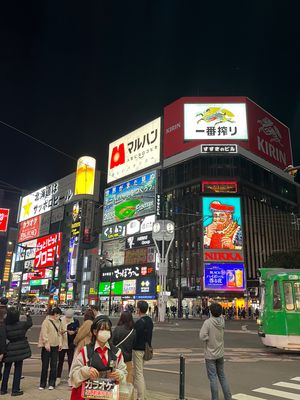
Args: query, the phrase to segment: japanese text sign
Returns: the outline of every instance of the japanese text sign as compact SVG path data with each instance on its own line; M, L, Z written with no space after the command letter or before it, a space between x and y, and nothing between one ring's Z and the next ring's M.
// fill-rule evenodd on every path
M85 381L82 385L82 390L81 397L85 399L104 400L119 400L120 396L119 395L119 385L116 385L114 380L102 378L98 378L97 380L89 380Z
M161 118L157 118L149 123L115 141L109 145L108 172L108 176L107 181L108 183L122 178L143 169L147 168L160 162L161 123Z
M6 232L7 230L9 214L10 209L0 208L0 232Z
M37 239L37 247L35 256L34 267L37 268L41 268L54 266L54 262L58 263L60 253L62 233L57 233L59 234L54 234L43 237Z
M244 264L228 264L224 263L220 264L211 263L207 264L205 262L204 267L204 290L230 291L244 291L245 289L244 268Z
M39 236L40 231L41 217L42 216L38 216L31 218L19 223L19 232L18 243L23 242L27 240L33 239Z

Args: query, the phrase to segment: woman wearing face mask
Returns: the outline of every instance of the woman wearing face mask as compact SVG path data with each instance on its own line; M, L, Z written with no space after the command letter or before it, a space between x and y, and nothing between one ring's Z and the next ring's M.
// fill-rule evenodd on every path
M46 388L47 383L49 363L50 363L49 388L48 389L52 391L55 387L57 372L58 355L62 348L62 339L63 327L60 320L62 313L61 309L55 306L50 312L50 313L43 322L41 329L38 346L41 350L42 368L40 380L40 385L39 389L42 390Z
M73 362L70 373L70 380L73 387L71 396L71 400L84 400L81 396L81 386L83 382L89 379L94 380L98 378L109 378L121 383L126 383L127 372L122 353L120 349L118 349L111 344L110 340L112 336L112 324L108 317L104 316L99 316L94 321L91 327L92 337L91 343L83 347Z

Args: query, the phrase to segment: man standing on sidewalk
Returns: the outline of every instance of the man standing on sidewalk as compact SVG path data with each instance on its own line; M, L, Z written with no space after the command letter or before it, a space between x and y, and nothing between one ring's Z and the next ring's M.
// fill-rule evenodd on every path
M228 382L225 376L224 367L224 319L222 315L222 306L217 303L213 303L210 307L211 317L205 321L200 331L200 338L204 343L204 357L205 357L207 373L210 384L212 400L218 400L218 379L220 382L225 400L231 400L232 398Z
M145 394L146 390L144 377L143 373L144 361L145 346L147 342L151 346L152 339L153 323L151 318L146 315L148 308L148 303L145 301L138 301L137 306L137 312L140 318L138 320L135 324L136 335L135 340L133 346L133 355L134 377L134 386L137 392L137 400L145 400Z

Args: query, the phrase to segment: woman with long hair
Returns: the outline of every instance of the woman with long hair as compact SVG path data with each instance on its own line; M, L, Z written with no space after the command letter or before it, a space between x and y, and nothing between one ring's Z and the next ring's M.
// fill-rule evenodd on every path
M133 320L132 313L128 311L124 311L121 315L116 327L113 332L112 341L115 346L121 348L122 352L127 369L128 373L127 379L127 383L133 383L132 360L132 353L133 345L135 338L134 322Z
M92 309L87 309L84 315L84 321L80 328L79 329L74 340L74 343L76 347L76 354L78 354L83 347L91 342L92 335L91 328L93 322L95 318L95 317L94 313Z
M22 374L23 361L26 359L31 357L31 350L26 335L27 330L32 327L32 320L29 314L27 314L27 321L20 321L20 312L14 307L12 307L7 310L6 323L6 338L8 341L4 358L4 365L5 363L1 387L1 395L7 394L7 389L9 377L12 365L14 362L14 375L11 395L16 396L23 395L23 391L20 388L20 382Z
M73 362L70 373L70 380L73 387L71 396L71 400L83 400L81 393L81 386L87 379L95 380L98 378L108 378L120 383L125 383L127 374L126 366L124 362L121 350L116 348L111 344L112 330L112 324L109 318L105 316L98 316L93 322L91 328L91 335L92 333L91 343L83 347Z

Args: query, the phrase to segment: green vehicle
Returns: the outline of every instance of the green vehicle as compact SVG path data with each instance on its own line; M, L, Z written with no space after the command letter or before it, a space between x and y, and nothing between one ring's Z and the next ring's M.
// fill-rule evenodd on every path
M260 306L260 315L257 321L259 328L259 334L264 345L286 350L295 350L300 351L300 269L281 269L263 268L259 269L260 281L260 295L261 299Z

